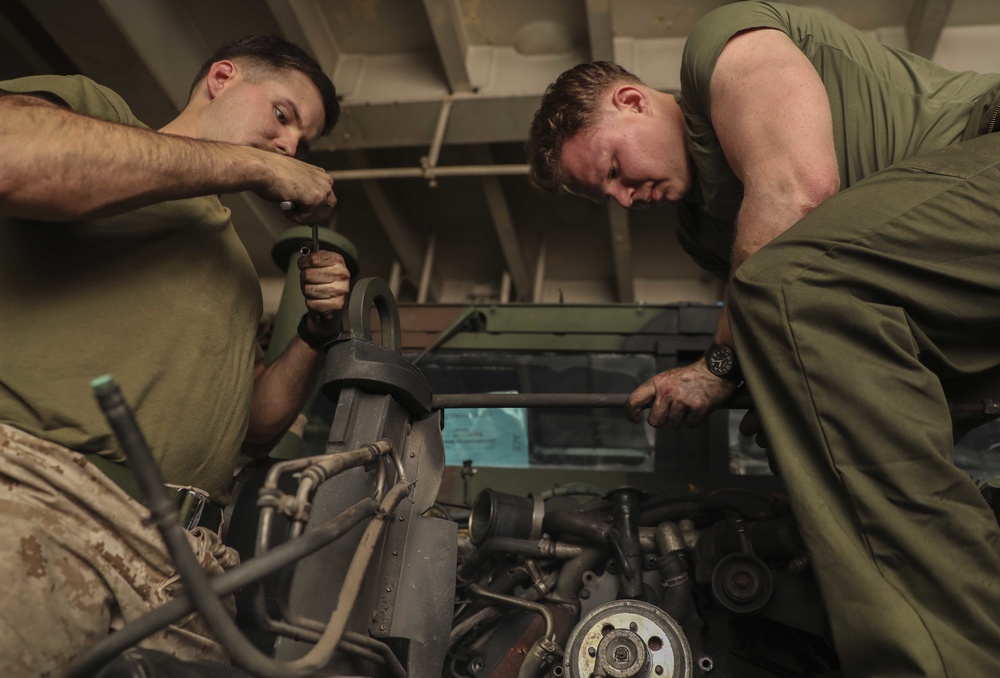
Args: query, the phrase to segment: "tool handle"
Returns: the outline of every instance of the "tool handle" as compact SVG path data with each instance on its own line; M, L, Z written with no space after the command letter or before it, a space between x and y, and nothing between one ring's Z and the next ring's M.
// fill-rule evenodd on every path
M303 245L299 250L301 256L306 256L313 252L319 251L318 228L318 224L312 224L312 240L311 245ZM320 324L326 322L322 314L316 311L309 311L309 314L315 323ZM280 204L283 210L286 204L294 208L294 204L289 201L284 201Z

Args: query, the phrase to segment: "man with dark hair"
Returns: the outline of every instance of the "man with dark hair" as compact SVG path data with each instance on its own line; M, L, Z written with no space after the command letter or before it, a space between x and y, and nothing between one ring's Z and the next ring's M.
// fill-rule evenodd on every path
M174 566L136 493L124 457L88 388L91 380L109 372L123 388L166 481L210 508L226 504L239 451L267 450L291 424L307 396L322 358L322 341L336 333L350 280L343 258L329 251L312 252L298 262L308 312L287 351L265 368L255 337L262 310L261 291L253 266L218 195L249 190L271 202L291 201L288 219L305 225L324 221L336 204L328 172L294 159L335 123L339 113L333 84L301 49L273 37L239 40L205 65L181 114L157 132L139 122L118 94L83 77L40 76L0 82L0 417L0 540L7 548L0 562L4 591L0 614L0 675L61 675L73 658L109 632L175 596L178 584ZM143 645L189 659L226 659L197 616L148 638ZM205 568L213 574L235 563L235 554L220 543L217 523L192 529L190 542Z
M277 71L297 71L305 75L317 89L322 100L325 113L322 135L328 134L339 119L340 107L335 88L332 82L312 57L299 47L277 36L247 36L222 45L202 66L193 79L190 94L193 95L199 83L207 76L212 64L221 61L238 59L243 63L245 76L256 82L273 76ZM305 155L305 149L300 149L300 155Z
M1000 135L993 135L1000 109L1000 76L949 71L917 56L882 45L825 13L773 2L739 2L714 10L697 24L684 47L679 96L657 92L608 63L584 64L565 73L547 90L532 125L528 159L535 184L634 207L672 203L678 208L680 244L704 267L730 281L727 308L721 315L713 345L701 361L654 376L627 399L627 415L636 422L647 404L651 425L693 426L732 395L745 375L777 472L785 484L829 611L834 641L846 676L992 676L1000 662L1000 529L969 475L952 465L952 427L942 382L981 374L1000 364L998 297L1000 261L997 215L1000 210Z

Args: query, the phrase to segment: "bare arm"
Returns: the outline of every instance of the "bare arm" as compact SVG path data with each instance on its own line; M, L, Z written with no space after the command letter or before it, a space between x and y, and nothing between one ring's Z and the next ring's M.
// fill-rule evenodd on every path
M711 117L729 165L744 184L744 198L739 215L731 261L734 272L751 254L796 223L799 219L839 189L839 177L828 97L820 78L806 57L785 34L768 28L746 32L732 38L720 54L711 83ZM640 421L643 407L650 403L649 423L655 426L694 426L735 392L736 385L710 373L703 358L693 364L658 374L635 390L626 401L627 416L634 422ZM716 327L714 342L731 346L733 342L725 305Z
M11 94L0 96L0 216L55 221L114 215L165 200L250 190L271 201L291 200L301 207L292 218L306 224L326 218L334 203L331 177L323 170L281 155L246 146L200 140L165 134L91 118L33 96Z
M694 363L666 371L656 375L636 388L626 400L626 415L634 423L641 421L643 409L649 404L650 410L646 418L651 425L673 428L696 426L712 411L735 393L737 387L735 383L715 376L708 370L705 359L702 357ZM715 343L733 345L725 305L720 314L713 339Z
M249 456L260 457L265 456L298 415L313 386L313 382L326 354L310 347L296 335L286 350L269 367L260 362L255 365L253 394L251 400L250 419L243 450ZM340 254L322 250L301 258L298 263L301 271L300 282L310 316L307 321L312 331L321 336L331 336L339 330L339 319L349 291L350 275ZM326 321L318 326L312 319L317 311Z
M738 219L732 261L733 272L755 251L791 226L819 204L839 190L839 172L834 148L830 104L821 79L805 56L784 33L770 28L743 33L731 39L720 55L711 84L711 113L713 124L729 164L744 185L744 198Z

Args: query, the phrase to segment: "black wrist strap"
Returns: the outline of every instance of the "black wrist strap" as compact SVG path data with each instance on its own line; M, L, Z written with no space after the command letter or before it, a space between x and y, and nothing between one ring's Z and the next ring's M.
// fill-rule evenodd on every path
M325 350L329 343L337 339L339 332L327 337L318 334L311 330L307 322L308 312L302 316L297 327L297 332L300 338L311 348L315 350Z

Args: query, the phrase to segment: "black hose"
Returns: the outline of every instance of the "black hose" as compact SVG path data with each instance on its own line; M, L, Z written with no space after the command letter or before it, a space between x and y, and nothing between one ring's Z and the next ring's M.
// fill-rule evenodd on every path
M687 518L709 511L716 511L724 509L721 505L701 502L684 501L654 507L642 510L638 516L638 524L642 526L654 526L664 522L673 522L683 518Z
M254 558L210 580L212 587L213 595L220 597L237 591L325 547L372 515L378 504L373 498L366 498L351 507L341 514L292 542L284 543L270 551L264 556ZM177 597L137 619L95 645L84 655L78 658L67 678L84 678L92 675L101 667L125 650L150 635L185 616L196 608L188 592L183 592Z
M562 535L571 535L587 541L593 544L602 545L606 544L607 536L611 526L603 521L604 515L590 512L577 512L564 510L547 512L543 520L543 531L551 534Z
M212 582L193 553L176 506L164 486L162 477L131 409L125 401L117 384L109 377L102 377L91 384L102 410L128 459L128 463L146 498L151 515L150 519L160 532L184 584L186 595L195 601L195 606L220 644L246 669L265 678L285 678L306 673L296 671L287 664L272 659L258 650L244 635L218 598ZM90 652L71 668L70 676L92 676L94 652ZM362 514L362 519L371 512ZM271 554L279 553L277 548Z
M193 598L199 611L215 637L231 655L240 657L243 667L268 678L284 678L290 674L283 664L263 655L241 632L225 607L213 592L210 581L194 554L188 541L187 533L181 525L177 508L163 484L162 478L131 410L125 401L116 383L107 377L97 380L92 386L105 415L128 459L129 465L147 499L152 521L159 530L187 591Z

